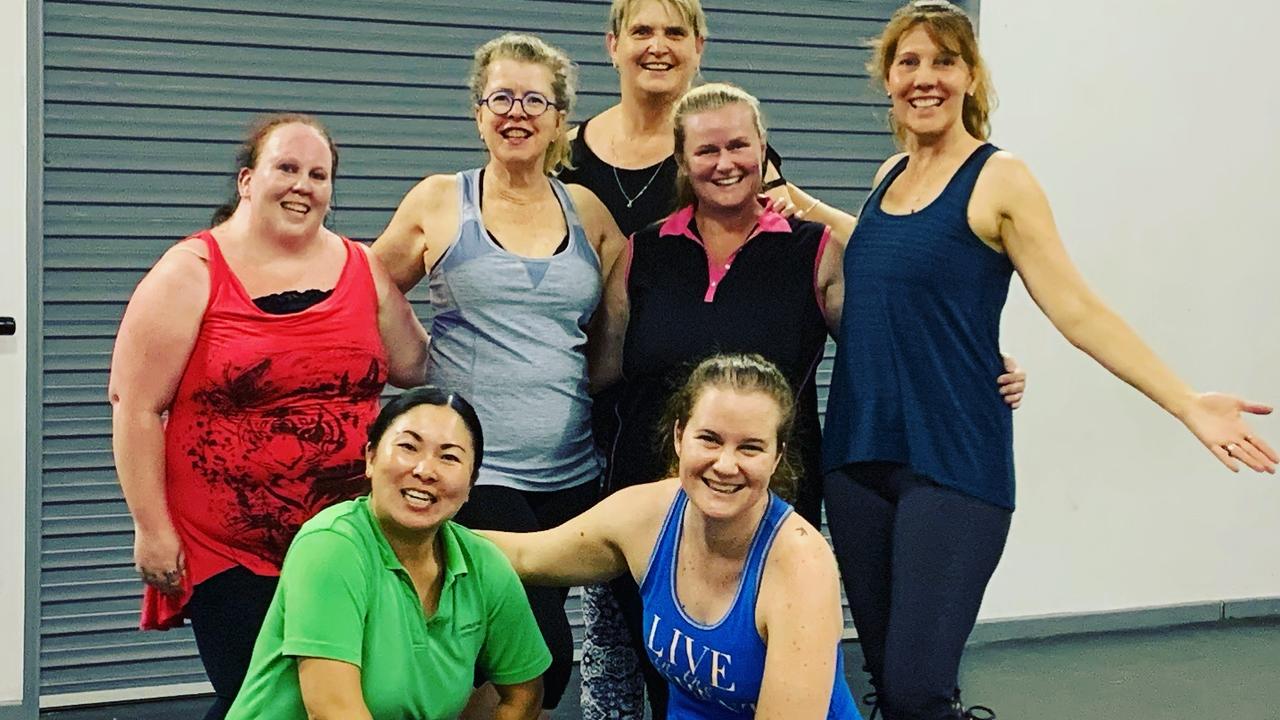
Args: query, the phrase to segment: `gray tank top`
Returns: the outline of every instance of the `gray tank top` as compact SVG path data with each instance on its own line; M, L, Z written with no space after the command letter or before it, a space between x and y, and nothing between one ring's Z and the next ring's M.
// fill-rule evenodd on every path
M587 391L586 326L601 297L601 265L562 182L548 178L563 210L569 233L568 246L548 258L528 258L508 252L491 239L480 216L479 168L459 173L460 221L457 238L430 273L428 287L433 310L427 382L462 394L473 404L483 425L484 459L477 483L548 492L598 479L603 468L591 436L591 400Z

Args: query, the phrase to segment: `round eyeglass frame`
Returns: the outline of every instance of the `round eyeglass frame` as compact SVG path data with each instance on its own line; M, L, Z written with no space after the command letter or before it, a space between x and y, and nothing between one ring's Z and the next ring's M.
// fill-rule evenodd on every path
M518 97L509 91L503 90L497 90L484 97L480 98L476 105L486 107L496 115L506 117L515 109L516 104L519 104L524 115L531 118L538 117L544 114L552 108L559 109L559 107L542 93L534 91L526 93L522 96ZM534 113L525 102L531 98L541 99L545 104L543 110ZM494 107L494 99L506 97L510 103L504 112Z

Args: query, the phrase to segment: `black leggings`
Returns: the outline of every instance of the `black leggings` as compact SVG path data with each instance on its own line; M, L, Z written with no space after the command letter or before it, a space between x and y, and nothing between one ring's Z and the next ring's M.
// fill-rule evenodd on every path
M485 485L473 487L469 498L454 519L468 528L521 532L529 532L552 528L582 513L595 503L599 492L599 483L589 482L568 489L552 491L523 491L504 487ZM543 677L544 687L543 708L555 708L568 684L572 668L574 639L564 607L569 589L525 585L525 590L536 620L552 656L552 664Z
M825 476L824 493L830 533L859 639L885 720L952 720L958 717L951 702L957 691L959 661L975 622L985 588L1002 554L1010 524L1012 511L942 486L898 463L856 463Z
M196 586L186 608L201 660L216 694L214 702L204 716L204 720L223 720L243 683L250 661L254 645L278 584L278 577L259 576L239 565L211 577Z

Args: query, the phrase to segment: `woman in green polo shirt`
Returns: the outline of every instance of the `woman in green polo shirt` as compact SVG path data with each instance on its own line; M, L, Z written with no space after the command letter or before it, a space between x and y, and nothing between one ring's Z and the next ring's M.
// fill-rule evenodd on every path
M468 497L484 452L479 419L465 398L428 386L400 394L386 405L369 430L366 474L373 484L370 496L329 507L302 526L285 559L278 588L256 644L248 675L226 720L315 718L430 719L457 717L467 701L477 669L493 682L501 698L499 718L537 718L541 703L541 676L551 661L519 580L504 556L488 541L450 521Z

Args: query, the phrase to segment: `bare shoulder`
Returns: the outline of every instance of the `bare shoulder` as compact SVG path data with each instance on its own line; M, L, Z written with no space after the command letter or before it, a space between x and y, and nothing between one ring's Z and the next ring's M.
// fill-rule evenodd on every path
M594 215L600 212L609 212L602 202L595 193L588 188L580 184L573 183L564 185L580 214L588 212Z
M634 523L638 525L646 525L661 521L681 485L676 477L658 481L639 484L619 490L601 502L600 506L605 506L619 523Z
M147 275L146 282L165 286L166 290L184 295L203 293L207 295L209 284L208 266L209 250L207 243L200 237L189 237L171 246L161 257Z
M787 586L797 583L803 583L802 587L821 587L817 583L830 583L839 577L834 555L825 537L810 523L796 512L792 512L784 521L778 531L767 561L766 573Z
M1034 206L1043 196L1043 192L1027 164L1018 156L1002 149L992 155L979 173L970 203L971 218L981 223L985 219L988 224L998 222L998 218L1009 216L1014 209ZM991 229L987 228L987 234L991 234Z
M878 186L892 168L896 166L903 158L907 157L908 153L904 152L900 152L893 155L883 162L876 172L873 183L873 187Z
M679 479L669 479L632 486L618 491L601 502L592 512L599 511L601 520L610 524L609 534L623 554L634 578L643 578L648 570L648 563L671 504L680 486Z
M425 177L414 186L406 195L402 205L409 203L411 207L427 212L443 207L451 207L457 203L458 191L458 177L454 174L437 174Z

